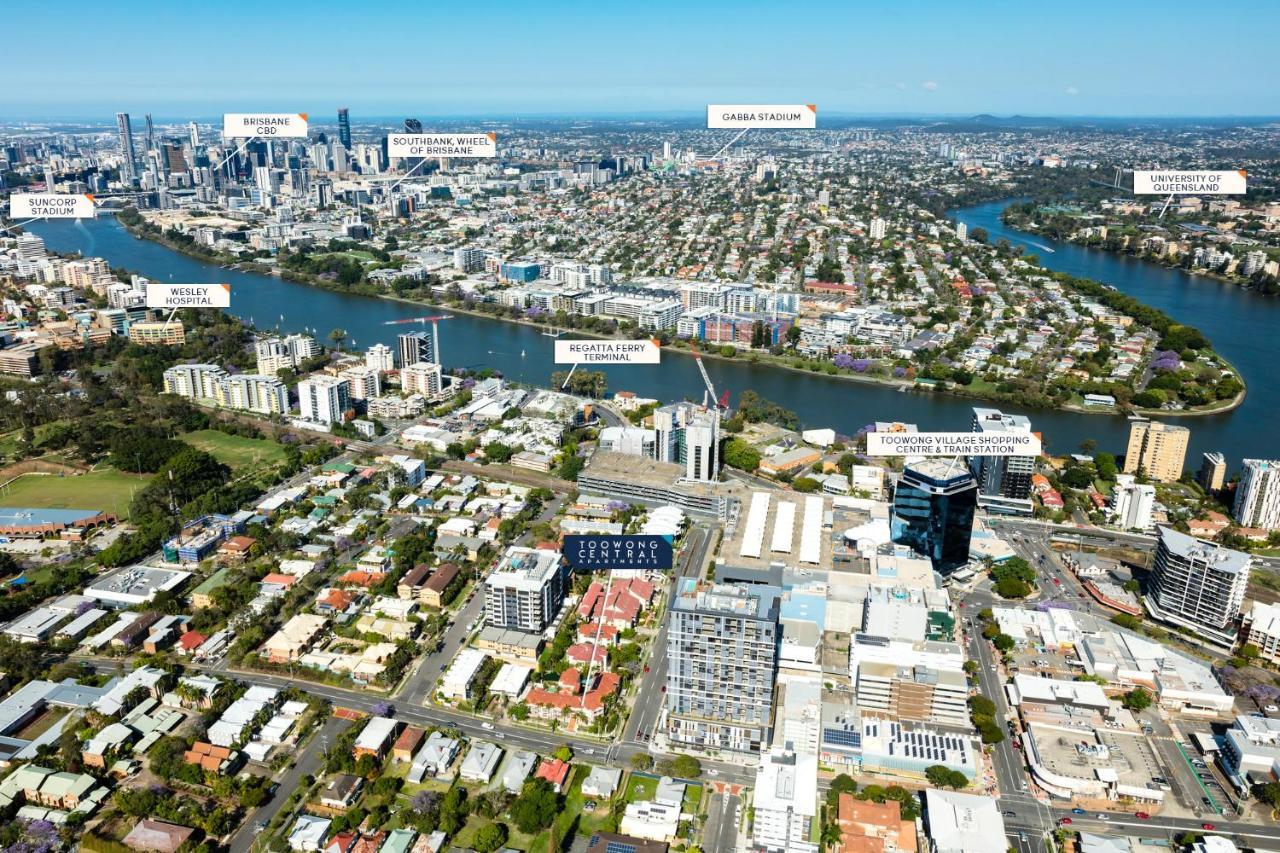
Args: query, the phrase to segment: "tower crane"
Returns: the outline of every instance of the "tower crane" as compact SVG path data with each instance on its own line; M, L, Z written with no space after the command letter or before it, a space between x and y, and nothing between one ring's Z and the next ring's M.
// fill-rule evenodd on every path
M432 352L436 364L441 364L441 359L438 334L438 322L441 321L454 319L453 315L440 315L436 316L425 316L385 321L383 325L398 325L416 323L424 324L429 322L432 326Z
M718 397L715 388L703 363L702 358L695 345L690 341L690 349L705 386L703 405L707 408L714 406L719 414L723 414L728 407L729 391Z

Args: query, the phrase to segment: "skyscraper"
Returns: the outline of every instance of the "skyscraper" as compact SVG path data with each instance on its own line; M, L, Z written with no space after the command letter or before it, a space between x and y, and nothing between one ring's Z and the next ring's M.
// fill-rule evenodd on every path
M696 748L757 752L768 744L779 641L780 590L775 586L736 583L702 584L692 579L682 579L671 606L668 645L666 712L666 731L673 744Z
M137 178L137 161L132 132L130 117L128 113L117 113L118 134L122 160L121 169L121 176L125 181L132 182Z
M1244 459L1241 480L1236 488L1233 515L1241 527L1271 529L1280 528L1280 460Z
M413 134L422 133L423 129L422 123L417 118L406 118L404 121L404 132ZM424 159L419 157L408 157L403 159L401 166L402 170L407 173L415 170L419 167Z
M953 572L968 563L970 541L977 500L977 488L971 473L960 459L947 457L931 457L906 466L896 489L891 520L891 537L894 542L908 546L931 560L934 570L942 574Z
M148 152L155 150L154 128L151 114L147 113L145 117L146 138L145 139L145 150Z
M1232 646L1236 640L1235 620L1240 613L1251 569L1251 557L1247 554L1194 538L1167 527L1161 527L1148 594L1144 600L1151 613L1159 619L1191 629L1199 636L1221 645Z
M348 109L344 107L338 109L338 127L339 141L347 150L351 149L352 145L349 114Z
M427 331L417 331L398 335L398 347L400 363L402 368L419 363L437 363L436 352L435 354L432 337Z
M1031 478L1034 473L1035 456L974 456L969 458L969 466L978 485L978 504L993 512L1030 515L1033 511L1031 496ZM999 410L987 408L974 408L972 428L974 433L1031 433L1030 420L1023 415L1005 415Z
M1125 473L1143 473L1151 479L1163 482L1177 481L1182 475L1190 432L1187 427L1170 425L1135 416L1130 419L1130 431L1123 469Z
M719 467L719 413L688 402L682 402L661 407L654 412L653 421L656 434L655 457L657 461L685 465L687 479L706 482L717 480Z

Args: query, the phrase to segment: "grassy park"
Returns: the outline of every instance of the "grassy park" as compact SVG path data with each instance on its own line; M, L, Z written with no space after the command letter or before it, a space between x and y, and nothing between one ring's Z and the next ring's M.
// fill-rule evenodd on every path
M144 486L149 479L149 475L135 475L111 469L103 469L80 475L23 474L0 489L0 506L9 507L71 509L97 509L114 513L121 519L127 518L132 497L135 490Z
M209 429L196 431L184 434L180 437L182 441L208 453L234 470L272 466L284 462L284 452L282 447L273 441L227 434L216 430Z

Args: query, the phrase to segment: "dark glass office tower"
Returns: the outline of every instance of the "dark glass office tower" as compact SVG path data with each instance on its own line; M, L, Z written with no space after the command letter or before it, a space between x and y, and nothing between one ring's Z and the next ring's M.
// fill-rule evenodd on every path
M121 178L125 181L131 183L137 178L137 161L129 113L117 113L117 120L119 143L121 151Z
M977 486L964 461L956 458L936 457L925 459L907 466L896 489L890 533L894 542L908 546L930 559L935 571L945 575L966 565L969 560L969 546L977 499Z
M348 109L344 107L338 109L338 126L339 140L346 149L351 150L352 145L349 114Z

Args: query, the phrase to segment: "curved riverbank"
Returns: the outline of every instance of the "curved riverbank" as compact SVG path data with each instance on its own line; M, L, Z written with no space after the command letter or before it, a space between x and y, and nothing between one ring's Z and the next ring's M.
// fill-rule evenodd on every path
M1152 265L1251 291L1267 297L1280 296L1280 290L1273 281L1267 286L1275 289L1265 289L1244 278L1202 268L1183 268L1180 261L1171 260L1167 255L1154 255L1124 248L1113 248L1103 243L1082 242L1071 237L1049 232L1040 224L1032 222L1021 216L1010 216L1007 209L1001 215L1002 222L1008 227L1021 233L1034 235L1040 238L1065 243L1087 250L1140 261ZM1136 227L1137 223L1127 223L1128 228Z
M232 313L266 331L324 333L337 325L347 330L350 344L364 348L376 342L393 346L402 327L389 324L423 314L420 303L368 298L289 282L279 277L246 273L199 262L153 242L134 238L111 216L90 220L52 220L28 226L52 250L104 257L111 265L136 270L158 281L232 284ZM1109 275L1101 269L1093 276L1154 303L1176 319L1191 318L1224 344L1220 347L1249 383L1249 394L1240 410L1197 418L1192 430L1188 460L1191 468L1201 451L1225 451L1232 456L1267 458L1276 451L1263 424L1280 415L1280 391L1263 382L1280 353L1280 341L1267 330L1280 323L1280 312L1237 310L1233 299L1220 306L1201 306L1198 293L1178 277L1154 284ZM733 402L745 388L796 412L806 428L830 427L847 436L876 421L912 423L922 430L968 430L976 399L938 393L905 393L878 383L838 381L835 377L750 364L744 359L707 359L704 363L718 391L729 391ZM472 369L493 368L515 381L544 387L555 369L550 340L533 327L462 315L439 327L445 363ZM1123 416L1083 417L1078 412L1032 409L1015 402L998 405L1004 412L1029 416L1051 453L1073 452L1085 439L1120 455L1127 444L1128 424ZM704 385L692 358L668 358L659 365L604 366L611 391L628 390L642 396L667 399L702 396ZM1002 236L999 224L988 221L997 214L972 208L958 215L971 226L991 224L995 237ZM1243 292L1215 286L1203 290L1240 297ZM1244 332L1227 334L1224 326L1238 323ZM1150 268L1133 265L1133 275L1146 274ZM1195 302L1193 309L1177 304L1184 297ZM1011 232L1013 243L1023 239Z
M151 241L193 259L252 274L271 275L291 282L347 295L368 296L444 311L465 314L482 319L539 329L558 328L542 322L468 307L454 302L442 302L390 293L380 289L352 289L318 276L282 268L278 264L262 265L198 248L196 244L171 239L154 227L146 227L145 220L119 222L135 238ZM723 355L714 344L698 352L704 359L739 363L844 381L880 386L901 393L943 394L951 397L997 405L1012 405L1020 402L1006 394L982 393L964 385L946 381L925 385L914 379L901 379L890 376L862 374L837 368L829 361L755 351L740 355ZM1103 409L1071 405L1052 407L1021 403L1036 411L1063 411L1092 416L1113 416L1117 414L1147 414L1184 416L1220 414L1236 408L1245 399L1243 390L1231 403L1204 409L1169 412L1131 407ZM635 337L568 327L559 330L567 336L603 340L627 340ZM665 351L693 355L691 350L676 342L664 346Z

